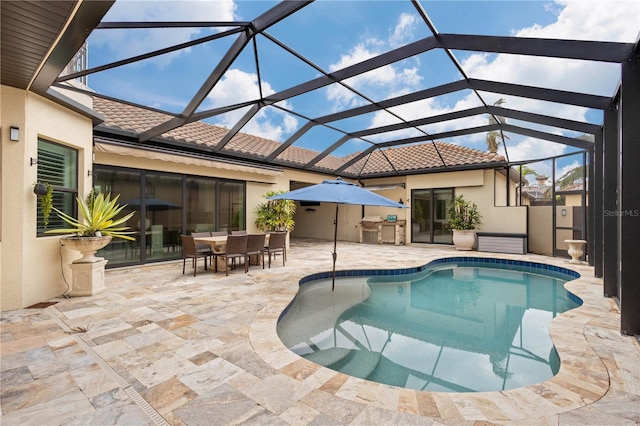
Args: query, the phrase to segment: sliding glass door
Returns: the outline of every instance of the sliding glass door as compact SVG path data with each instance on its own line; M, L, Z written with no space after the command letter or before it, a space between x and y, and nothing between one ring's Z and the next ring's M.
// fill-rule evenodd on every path
M454 192L453 188L447 188L443 189L421 189L412 191L411 211L411 228L412 242L419 243L435 243L452 244L452 235L451 231L447 229L446 225L448 218L448 211Z
M176 175L146 172L144 184L145 191L144 204L140 212L144 218L145 224L144 229L140 226L141 236L144 232L145 240L145 258L149 260L163 260L173 258L180 252L181 244L180 236L182 228L182 196L183 192L182 183L183 179L181 175Z
M181 234L188 234L198 231L229 231L246 229L245 201L246 187L245 182L207 177L197 177L178 174L95 165L94 170L94 190L120 196L119 203L128 205L123 211L123 215L132 211L136 213L126 224L131 230L136 231L135 241L115 239L97 254L109 260L108 267L118 266L181 258Z

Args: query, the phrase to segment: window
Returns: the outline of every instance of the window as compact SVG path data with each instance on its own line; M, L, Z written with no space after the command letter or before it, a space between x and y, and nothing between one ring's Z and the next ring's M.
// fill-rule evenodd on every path
M77 173L78 167L77 163L78 153L76 150L57 144L40 139L38 141L38 149L37 178L38 182L49 183L53 189L53 206L62 211L72 216L76 217L76 198L78 193L77 184ZM65 227L67 225L52 211L47 229L52 229ZM39 236L44 234L45 229L41 210L38 205L37 216L37 232Z

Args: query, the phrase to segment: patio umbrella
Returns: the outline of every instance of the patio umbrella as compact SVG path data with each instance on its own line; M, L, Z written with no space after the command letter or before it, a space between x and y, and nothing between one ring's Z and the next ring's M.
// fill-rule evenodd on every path
M334 180L326 180L321 183L303 188L272 196L267 198L276 200L281 199L300 201L336 203L336 209L334 227L334 249L332 255L333 259L332 280L332 290L334 289L335 283L335 268L337 256L336 250L337 242L337 232L338 210L340 204L363 205L403 208L407 208L404 205L396 202L353 184L338 178Z
M179 209L182 207L180 205L164 200L152 197L145 197L144 201L146 206L146 209L152 211L159 211L168 210ZM128 207L139 208L141 204L141 198L136 198L124 202Z
M144 200L147 212L151 212L154 224L155 222L155 212L160 211L164 211L180 209L181 207L180 205L161 199L153 197L145 197ZM141 198L135 198L124 202L129 208L136 209L140 209L141 205ZM151 223L151 221L147 218L145 218L145 229L148 229ZM139 227L141 227L139 222Z

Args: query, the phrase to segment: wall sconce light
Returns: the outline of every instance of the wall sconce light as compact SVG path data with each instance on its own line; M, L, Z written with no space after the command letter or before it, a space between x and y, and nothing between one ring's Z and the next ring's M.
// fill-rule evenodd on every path
M38 164L38 159L33 157L30 157L30 166L33 166Z
M401 197L399 200L399 204L404 204L403 200L402 199Z
M10 132L9 136L11 141L19 141L19 128L16 126L10 126Z
M87 170L87 176L90 176L88 177L92 176L93 172L92 174L92 170L88 169L90 170Z
M566 216L567 212L568 211L564 208L562 209L561 210L561 214L562 216Z

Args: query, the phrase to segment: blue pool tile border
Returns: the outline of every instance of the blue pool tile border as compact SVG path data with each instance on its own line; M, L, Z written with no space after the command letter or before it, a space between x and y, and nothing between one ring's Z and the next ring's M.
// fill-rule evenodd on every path
M398 276L418 273L434 266L450 264L461 264L472 267L477 266L497 266L508 269L523 270L526 272L538 271L555 278L565 279L569 281L580 277L581 275L575 271L562 267L535 262L517 260L493 258L462 256L456 256L436 259L426 264L417 267L393 269L372 269L350 270L335 270L335 278L345 277ZM299 286L319 280L330 279L334 273L330 271L308 275L299 280ZM579 306L583 304L583 300L569 291L567 291L568 298ZM278 323L293 304L294 300L292 300L278 317Z
M335 271L335 277L387 276L396 276L418 273L436 265L455 264L464 263L464 266L504 266L520 268L527 268L535 270L543 271L551 275L559 274L566 275L575 278L579 278L580 274L567 268L535 262L507 259L460 256L451 257L436 259L424 265L416 267L395 269L372 269L350 270L339 270ZM332 278L332 271L313 274L304 277L299 281L299 285L303 285L309 282Z
M388 276L414 274L438 265L454 264L464 263L464 266L508 266L520 268L525 268L559 274L568 275L574 278L579 278L580 274L575 271L560 266L548 265L544 263L532 262L524 260L500 259L485 257L457 256L455 257L447 257L433 260L425 265L410 268L390 269L355 269L339 270L335 272L336 278L341 277ZM329 272L321 272L303 277L299 282L300 286L312 281L322 280L331 278L332 274L329 270Z

